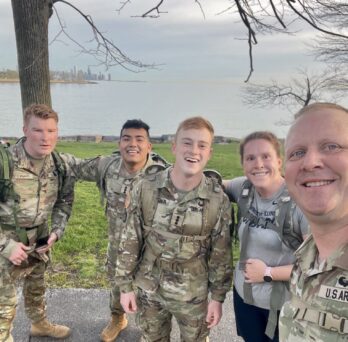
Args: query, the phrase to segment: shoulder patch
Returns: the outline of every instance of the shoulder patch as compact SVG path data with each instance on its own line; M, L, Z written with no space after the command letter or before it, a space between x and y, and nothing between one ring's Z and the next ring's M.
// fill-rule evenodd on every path
M216 181L219 185L222 185L222 178L220 173L216 171L211 169L208 169L203 171L205 176L209 178L211 178Z

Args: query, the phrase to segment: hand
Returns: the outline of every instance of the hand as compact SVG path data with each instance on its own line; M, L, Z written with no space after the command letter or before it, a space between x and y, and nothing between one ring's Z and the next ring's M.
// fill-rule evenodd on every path
M122 306L126 313L134 313L137 311L136 298L135 293L133 292L129 292L127 293L121 293L120 298L120 302Z
M26 251L32 249L28 246L27 246L20 242L17 242L15 247L10 256L9 259L13 264L17 266L21 264L22 262L28 258L28 253L27 255Z
M214 300L211 300L208 305L208 308L206 318L206 322L209 324L206 326L210 329L215 326L219 323L222 316L222 303L219 302Z
M247 259L245 265L244 275L246 284L247 283L257 283L264 282L264 278L263 280L265 269L266 269L266 265L262 260L258 259Z
M35 251L40 254L45 253L50 250L50 249L54 244L57 240L58 238L56 234L55 233L51 233L47 242L47 244L37 248Z

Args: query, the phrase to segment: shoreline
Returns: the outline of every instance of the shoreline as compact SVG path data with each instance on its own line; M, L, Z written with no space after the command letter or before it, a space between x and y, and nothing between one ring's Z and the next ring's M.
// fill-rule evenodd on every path
M50 83L59 84L98 84L98 82L96 81L90 81L86 80L78 81L74 81L56 80L50 80ZM0 78L0 83L20 83L19 79L4 79Z

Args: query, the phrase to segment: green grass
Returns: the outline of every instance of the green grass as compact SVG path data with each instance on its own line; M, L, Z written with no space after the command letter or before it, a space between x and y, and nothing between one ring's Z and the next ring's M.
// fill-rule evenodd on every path
M99 193L95 183L79 182L75 188L75 202L71 218L63 238L55 246L52 252L52 262L47 274L47 282L50 287L72 287L97 288L109 286L104 267L106 258L107 240L107 224L103 208L100 203ZM224 178L232 178L242 174L238 153L238 147L236 143L221 145L215 145L213 156L206 167L218 170ZM117 149L115 143L102 143L60 142L57 147L57 151L71 153L78 157L85 158L100 155L108 155ZM174 162L170 148L170 144L155 144L152 149L170 162ZM234 258L239 257L238 246L234 246Z

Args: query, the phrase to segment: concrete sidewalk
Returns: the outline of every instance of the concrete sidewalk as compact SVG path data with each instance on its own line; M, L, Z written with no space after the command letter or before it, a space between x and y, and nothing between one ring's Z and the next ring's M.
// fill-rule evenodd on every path
M46 294L48 315L49 319L53 322L67 325L72 328L72 335L67 339L58 341L75 342L95 342L100 341L99 334L107 323L110 316L108 304L109 304L109 292L106 290L66 289L49 289ZM210 336L210 342L239 342L244 341L236 336L234 316L232 304L232 295L230 292L224 304L223 311L223 317L219 325L212 330ZM30 324L24 313L22 296L20 292L18 295L19 303L17 310L17 314L14 323L13 337L15 342L37 342L56 341L58 340L47 338L35 338L29 336ZM135 326L134 317L130 315L128 328L121 332L117 340L119 342L135 342L140 341L141 334L138 328ZM179 332L175 323L171 340L174 342L179 342Z

